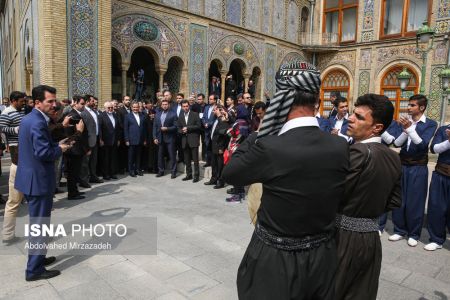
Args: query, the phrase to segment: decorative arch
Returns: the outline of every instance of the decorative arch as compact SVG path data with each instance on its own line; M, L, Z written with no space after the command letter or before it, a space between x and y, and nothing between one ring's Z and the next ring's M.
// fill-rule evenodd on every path
M178 93L180 91L180 87L182 71L184 64L184 63L181 57L177 56L172 56L168 61L167 66L167 70L164 76L164 82L168 83L169 90L174 94Z
M152 16L141 14L125 14L114 19L112 23L112 46L120 52L125 60L129 61L134 50L139 47L145 47L151 49L155 58L155 62L161 65L167 64L170 58L174 56L184 57L183 49L185 48L177 36L177 34L162 21Z
M381 78L380 85L380 89L381 93L390 99L395 108L394 117L396 119L400 116L407 115L407 109L409 97L413 95L418 93L419 89L419 75L414 69L407 65L403 64L397 64L388 68L383 74ZM397 78L398 74L403 71L405 67L412 76L409 82L409 84L405 90L401 90L399 82Z
M336 91L340 92L343 97L347 98L349 104L352 103L353 79L349 70L343 66L336 65L328 68L324 70L322 78L322 83L320 96L321 102L320 109L320 113L327 116L331 110L333 106L330 99L330 94L332 91Z
M307 33L309 28L308 27L308 23L310 12L308 7L304 6L301 11L301 17L300 30L301 34L306 33Z
M296 52L292 52L294 51L287 53L282 59L279 65L279 67L284 64L296 60L306 61L306 60L303 54Z
M255 46L247 39L241 36L237 35L229 35L218 41L216 45L211 52L209 61L213 59L218 59L224 64L222 65L229 67L232 61L236 58L242 60L245 64L247 68L252 68L255 66L262 66L261 59Z
M382 65L379 69L376 75L376 81L375 93L376 93L380 94L381 90L381 85L380 85L382 78L387 71L391 68L396 65L403 65L409 68L415 72L415 74L420 74L422 69L418 66L420 65L414 61L407 59L398 59L386 63ZM420 77L419 80L420 82Z

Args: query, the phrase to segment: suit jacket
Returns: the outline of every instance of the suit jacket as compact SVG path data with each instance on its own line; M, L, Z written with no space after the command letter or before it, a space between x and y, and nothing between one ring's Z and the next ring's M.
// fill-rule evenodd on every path
M407 146L407 139L401 147L400 156L411 158L419 158L427 154L429 149L429 145L434 135L437 128L437 124L433 119L426 118L425 124L421 121L417 123L415 130L422 139L421 143L416 145L411 141L409 148L409 150ZM397 122L397 126L401 127Z
M226 121L218 120L216 127L212 133L212 138L211 142L212 152L214 154L220 154L219 150L223 151L227 148L229 139L227 135L227 131L230 127L229 123Z
M213 95L212 94L219 96L217 97L221 97L221 84L216 82L214 85L212 82L210 82L209 87L209 95Z
M125 142L129 142L129 145L141 145L146 142L145 137L145 131L146 127L144 118L143 114L139 113L138 112L140 123L139 125L133 113L129 113L131 114L126 115L124 121L124 138Z
M82 156L86 154L90 149L88 139L88 133L86 128L86 126L84 130L81 134L77 134L77 130L76 130L75 126L71 126L66 128L65 129L66 136L73 136L73 141L74 139L75 143L72 148L65 152L66 155ZM82 116L74 109L73 109L69 112L68 116L70 116L79 118Z
M105 146L110 146L117 145L118 141L120 141L122 135L119 116L115 113L113 113L113 117L115 121L115 128L111 121L106 112L102 112L99 117L100 128L99 133L99 137L103 142Z
M210 137L210 132L211 134L212 127L216 119L216 117L213 111L211 109L211 113L209 117L208 114L208 112L211 106L212 105L206 105L204 109L203 117L202 119L202 123L203 125L208 124L208 128L204 128L206 137Z
M328 119L321 117L316 117L318 121L320 129L325 132L331 132L330 123Z
M339 207L339 213L350 217L367 218L377 218L385 212L401 206L401 181L402 169L400 159L397 153L380 143L370 142L372 143L356 143L350 146L350 171L347 176L345 188L345 196Z
M15 183L14 187L25 195L36 196L53 195L56 185L54 161L63 154L58 144L53 141L50 134L46 120L39 110L33 109L30 113L23 118L20 125L19 140L19 157Z
M340 132L341 134L346 135L346 134L348 127L348 119L344 119ZM329 120L329 124L330 132L335 127L337 120L336 118L332 118L330 119Z
M159 143L174 143L176 139L177 131L177 119L176 112L168 108L166 119L164 124L161 123L161 119L162 111L156 114L153 126L153 135L155 139L158 139ZM163 132L161 131L161 127L167 127L169 131Z
M244 186L255 183L263 183L263 192L261 200L261 205L258 211L258 222L271 232L282 236L301 237L334 231L336 213L339 204L344 198L345 183L349 165L349 157L348 146L345 140L340 137L323 132L317 126L294 128L280 135L272 135L256 140L253 134L242 143L223 170L222 177L228 184Z
M184 111L180 115L178 119L178 131L181 136L181 144L183 149L187 147L192 148L199 147L200 143L201 121L199 117L198 113L190 111L188 117L188 121L185 120ZM187 127L187 133L182 133L182 128Z
M85 108L85 110L81 112L81 116L85 125L85 130L87 130L88 136L88 143L90 148L92 148L96 146L97 142L97 131L99 131L98 125L89 111ZM99 114L94 111L97 115L97 122L99 117L98 115Z

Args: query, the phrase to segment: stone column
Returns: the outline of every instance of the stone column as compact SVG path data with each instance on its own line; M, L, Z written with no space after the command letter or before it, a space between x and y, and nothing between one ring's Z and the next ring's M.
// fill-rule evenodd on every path
M188 79L189 75L189 71L187 67L183 67L182 70L180 84L179 88L179 92L181 92L185 94L185 98L188 99L190 95L188 94L189 92L189 88L188 83L189 83Z
M159 70L159 89L162 93L163 90L164 76L166 74L167 70L167 68L160 67Z
M243 75L244 79L244 92L247 93L248 91L248 83L251 76L251 74L245 74Z
M127 72L129 68L130 64L126 63L123 63L121 67L122 75L122 97L126 96L127 94Z
M226 73L227 75L228 71L221 71L221 98L223 102L223 104L224 104L226 100L225 97L225 91L226 85L225 86L226 77Z

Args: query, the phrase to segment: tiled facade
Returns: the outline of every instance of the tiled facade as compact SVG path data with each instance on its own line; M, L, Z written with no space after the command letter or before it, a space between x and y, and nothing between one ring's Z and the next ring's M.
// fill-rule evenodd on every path
M112 82L126 83L127 88L119 92L131 92L130 65L133 52L140 47L147 49L154 59L159 87L165 80L186 94L193 92L206 92L210 63L216 61L223 79L229 70L231 63L237 59L243 69L243 75L247 80L257 69L261 74L257 84L259 98L266 89L271 94L275 91L274 74L282 62L295 58L301 58L314 61L325 77L331 71L339 70L348 77L348 97L351 103L361 94L368 92L382 93L381 82L389 68L398 65L404 65L420 76L422 57L415 52L415 37L381 39L380 34L382 0L358 0L356 39L354 43L327 46L323 44L324 0L316 2L312 35L307 35L310 19L302 20L302 10L311 11L310 1L304 0L162 0L158 1L136 0L68 0L48 5L49 0L36 1L0 0L2 4L0 18L2 37L2 89L4 95L15 89L30 91L31 86L41 83L54 84L58 89L60 98L79 93L94 93L104 100L109 99L113 93ZM443 34L450 30L450 0L432 0L431 24L437 31L434 49L429 53L425 81L426 93L430 99L429 116L438 120L441 113L442 95L438 74L447 63L447 46L443 41ZM121 76L111 74L112 48L118 55ZM167 70L173 66L177 71Z

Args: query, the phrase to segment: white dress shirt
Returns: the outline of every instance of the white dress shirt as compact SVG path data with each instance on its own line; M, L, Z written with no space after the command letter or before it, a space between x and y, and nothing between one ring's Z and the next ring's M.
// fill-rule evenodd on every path
M134 113L133 111L133 114L137 122L138 126L140 126L140 118L138 113Z
M407 149L408 151L412 140L413 144L419 144L422 142L422 138L418 135L415 129L416 129L417 123L421 122L425 123L426 121L426 116L422 115L420 119L416 122L412 121L412 125L405 130L394 142L395 146L400 147L403 145L406 140L407 140Z
M95 111L93 111L90 107L86 106L85 105L86 110L90 113L94 120L96 125L96 133L97 137L99 133L98 118L98 117Z
M189 114L189 110L187 113L184 113L184 116L186 124L187 126Z
M285 123L278 134L279 135L281 135L290 130L295 128L302 127L307 127L312 126L319 127L319 124L316 117L300 117L292 119Z
M348 112L342 119L338 119L338 115L336 115L335 120L336 118L336 122L334 128L335 129L341 130L341 129L343 125L344 120L347 119L348 119Z
M107 113L107 115L111 122L113 126L114 129L115 127L115 119L113 113Z
M211 133L211 140L212 140L214 133L214 132L219 121L217 120L219 119L216 119L213 125Z

